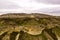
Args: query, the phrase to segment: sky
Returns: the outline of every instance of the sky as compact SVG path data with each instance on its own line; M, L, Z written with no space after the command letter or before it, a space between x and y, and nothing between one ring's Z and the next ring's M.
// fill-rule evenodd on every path
M50 14L60 16L60 0L0 0L0 14L12 12L10 13L15 13L13 12L18 13L39 13Z

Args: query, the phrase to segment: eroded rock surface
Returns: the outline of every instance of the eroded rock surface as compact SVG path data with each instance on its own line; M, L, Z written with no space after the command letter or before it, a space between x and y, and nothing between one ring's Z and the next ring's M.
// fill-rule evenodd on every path
M51 16L51 15L37 14L2 14L4 15L0 15L0 40L58 40L57 35L60 36L60 21L59 17Z

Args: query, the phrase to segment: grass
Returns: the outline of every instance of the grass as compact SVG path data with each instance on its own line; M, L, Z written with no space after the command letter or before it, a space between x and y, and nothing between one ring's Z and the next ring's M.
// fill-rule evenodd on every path
M0 18L0 29L1 27L5 26L5 27L12 26L13 28L14 26L24 26L24 27L27 26L27 27L32 27L33 28L33 30L36 30L34 29L34 26L37 26L37 28L36 28L37 29L38 27L43 27L44 28L44 30L42 30L42 33L38 35L32 35L24 32L20 32L21 33L21 36L20 37L21 37L21 40L40 40L41 39L41 40L48 40L48 38L51 38L51 39L58 40L58 39L56 39L57 38L56 35L59 35L60 36L59 32L60 33L60 19L59 18L51 18L51 15L50 18L40 18L38 17L37 18L35 17L35 18L24 17L24 18ZM11 35L14 38L12 40L15 39L13 36L15 35L16 36L15 33L18 33L18 32L14 32ZM58 28L55 27L58 25ZM37 19L39 19L37 20ZM42 17L42 16L41 16ZM4 29L4 28L3 28ZM1 31L1 30L0 31ZM7 34L6 34L7 35ZM22 36L22 37L21 37Z

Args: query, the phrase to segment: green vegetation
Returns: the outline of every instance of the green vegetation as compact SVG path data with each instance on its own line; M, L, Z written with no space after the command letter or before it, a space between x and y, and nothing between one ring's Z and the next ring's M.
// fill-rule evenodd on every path
M8 14L8 15L15 15L15 16L12 17L12 16L11 16L11 19L10 16L9 17L6 17L7 14L1 16L5 16L5 17L2 17L0 18L0 31L4 32L2 35L1 32L0 32L1 35L0 35L0 40L5 40L8 39L8 40L15 40L15 39L18 39L18 40L58 40L57 35L60 37L60 19L58 17L55 17L55 16L49 16L50 15L30 14L30 15L27 14L17 14L17 16L15 14ZM37 35L31 35L31 34L27 33L29 30L31 31L35 30L34 33L36 30L39 31L37 29L41 27L41 28L44 28L43 30L39 30L42 31L41 34L37 34ZM24 28L21 30L21 29L19 29L20 31L19 32L16 32L16 30L14 29L15 27L16 29L19 28L20 26L24 26ZM29 27L30 28L30 27L33 27L31 29L33 29L33 30L30 30L29 28L27 32L22 31L24 30L25 27ZM19 33L20 35L18 37L16 37L18 34ZM30 15L33 15L34 17L33 18ZM20 16L25 16L20 18ZM7 29L6 33L4 31ZM16 18L12 18L16 16ZM36 26L36 29L34 28ZM37 17L36 15L38 15ZM11 32L10 34L9 32ZM10 39L8 37L10 37ZM12 28L13 28L13 31ZM7 37L4 36L7 36ZM3 39L6 38L6 39ZM7 27L5 28L5 27ZM3 34L5 34L3 35ZM18 17L17 17L18 16ZM29 17L28 16L29 16ZM6 18L5 17L6 17ZM16 26L16 27L15 26ZM19 27L18 27L19 26ZM10 29L11 28L11 29ZM8 29L9 29L9 30ZM12 31L11 30L12 30ZM15 31L14 30L15 30ZM33 32L32 32L33 33ZM7 36L8 35L8 36Z

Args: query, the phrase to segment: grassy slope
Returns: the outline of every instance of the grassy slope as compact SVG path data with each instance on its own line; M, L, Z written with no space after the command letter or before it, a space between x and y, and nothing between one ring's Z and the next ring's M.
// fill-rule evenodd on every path
M34 15L34 17L31 17L32 14L5 14L5 15L2 15L0 16L0 29L2 28L3 29L8 26L27 26L27 27L31 27L32 26L34 28L34 26L36 26L36 25L38 26L39 24L41 27L45 28L44 31L49 32L45 30L50 30L50 29L53 29L54 31L56 31L56 32L60 30L58 30L57 29L55 30L56 26L59 28L60 28L59 26L60 26L60 19L56 17L50 16L49 15L43 15L43 14L33 14ZM33 35L27 34L27 33L24 33L25 36L22 36L22 37L26 37L26 36L28 37L31 38L31 39L29 39L29 40L35 40L35 39L38 40L39 38L43 37L44 39L43 40L45 40L46 38L44 38L45 36L44 36L46 34L42 35L41 37L39 36L36 37L36 36L32 36ZM20 18L20 16L25 16ZM51 36L54 39L54 37L53 36ZM13 15L15 15L16 17L13 16ZM7 17L7 15L10 17ZM58 33L56 33L57 35ZM49 37L50 35L48 36ZM26 38L23 39L23 40ZM4 26L6 26L4 27ZM37 29L38 27L36 29ZM31 37L33 37L31 38ZM34 38L32 39L32 38ZM12 15L12 16L11 16ZM4 17L3 17L4 16ZM18 17L17 17L18 16ZM28 17L29 16L29 17ZM1 30L0 30L1 31ZM44 33L44 32L43 32ZM60 33L60 32L59 33ZM59 34L60 35L60 34ZM28 40L28 39L27 40Z

